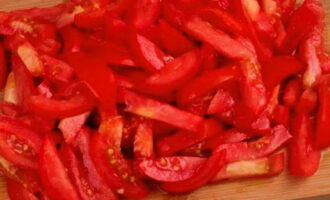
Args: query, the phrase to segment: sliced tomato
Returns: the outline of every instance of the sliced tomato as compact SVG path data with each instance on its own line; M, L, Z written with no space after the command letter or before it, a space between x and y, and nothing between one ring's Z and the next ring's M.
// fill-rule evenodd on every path
M303 91L303 87L302 82L299 78L294 78L288 82L284 89L284 93L282 97L283 104L288 107L290 108L294 108L296 106Z
M209 114L214 114L219 113L226 112L230 110L234 107L235 103L235 100L229 92L221 89L219 89L213 97L209 105L207 112Z
M87 113L79 114L79 115L63 119L60 121L58 127L61 131L66 142L67 143L72 143L73 141L76 137L78 133L81 129L85 123L89 115L88 111Z
M254 160L239 161L227 164L227 166L221 169L218 173L212 180L211 182L217 182L226 179L248 178L263 177L268 177L277 175L284 171L285 163L285 155L284 153L280 153L269 157L262 158Z
M36 92L35 89L32 76L24 65L19 59L18 57L14 56L12 61L13 63L13 70L15 79L15 83L17 94L17 101L18 105L23 106L24 111L25 110L27 109L27 105L30 98Z
M214 27L236 35L244 35L243 27L240 22L235 19L231 14L226 11L223 10L216 7L205 7L198 10L197 13L201 18L210 22Z
M312 142L312 125L313 121L310 119L310 115L306 112L298 110L298 113L293 117L291 125L291 130L293 137L290 143L289 150L290 155L289 160L289 169L290 173L294 175L305 176L311 176L316 173L318 169L321 155L320 151L314 148Z
M79 160L83 165L83 172L86 180L88 180L89 184L94 190L93 189L94 198L98 200L116 199L116 197L113 192L108 186L106 183L105 179L99 174L93 161L92 162L91 145L91 132L88 128L83 128L78 134L73 144L76 147L77 151L75 152L78 158L79 159L79 158L82 160ZM76 175L81 172L76 171ZM76 179L78 181L82 181L80 180ZM80 183L82 183L84 186L83 182ZM80 177L75 177L78 178ZM88 190L87 193L88 195Z
M6 179L6 186L8 195L11 200L38 200L38 199L33 193L29 191L21 184L15 181L10 179Z
M148 177L158 181L167 182L174 182L186 180L192 177L201 166L206 162L206 158L193 157L189 157L178 156L174 157L163 157L155 159L149 159L140 161L138 164L139 169Z
M87 84L98 99L100 101L102 108L106 110L110 115L116 113L115 102L116 88L115 79L113 73L109 67L103 62L96 58L83 53L73 53L67 56L68 61L75 70L81 80L87 83ZM96 66L92 68L90 66Z
M93 99L94 98L89 95L91 94L78 94L68 99L60 99L48 98L40 95L38 96L32 96L29 101L28 105L30 111L36 114L38 114L45 117L55 118L65 118L74 116L80 114L91 111L95 104Z
M19 100L18 99L18 95L16 83L15 77L13 72L11 72L10 74L9 72L4 90L4 92L3 101L6 102L11 103L15 105L18 104Z
M224 144L237 143L242 142L250 138L249 134L233 129L230 130L221 132L222 133L213 136L205 140L205 142L203 142L203 146L202 146L204 150L212 150L216 149L219 145Z
M163 92L175 90L181 86L194 76L199 69L200 65L199 51L194 50L189 52L188 52L177 58L163 67L159 72L152 75L148 77L145 81L146 87L155 87Z
M156 22L160 13L161 0L141 0L140 1L136 1L132 8L130 12L130 20L133 25L136 29L142 30L149 27Z
M272 115L273 121L277 124L281 124L288 128L290 119L290 109L288 107L281 105L277 105L274 110Z
M164 20L160 19L162 20L159 20L158 29L160 36L160 43L161 47L171 54L176 55L178 56L191 50L194 48L194 45L191 40L190 40L178 30L172 26Z
M163 1L161 7L161 16L172 25L180 29L184 23L184 21L186 17L184 12L178 8L176 6L173 2L169 1Z
M180 90L178 96L178 101L180 105L185 105L191 102L195 99L204 95L215 89L227 81L234 79L238 76L239 76L239 71L237 67L235 66L228 66L209 71L196 78L191 81Z
M0 129L1 134L0 135L1 141L0 150L0 154L5 158L17 165L24 168L28 168L37 169L38 167L38 156L40 152L40 147L42 140L40 135L28 127L20 121L12 118L6 117L1 117Z
M264 83L267 89L271 89L277 85L282 83L284 80L293 75L300 73L305 69L305 65L296 58L297 57L291 56L277 56L279 57L274 57L266 62L262 64L261 72L262 74Z
M81 47L81 44L83 40L83 35L79 30L75 28L70 26L66 26L60 30L60 33L62 37L63 43L63 52L66 53L76 52L80 51Z
M225 33L220 30L215 28L205 21L198 17L193 17L186 21L184 26L188 33L197 39L207 43L214 47L219 53L224 55L230 58L239 59L246 59L253 58L256 56L239 42L235 40Z
M8 74L7 73L8 69L7 68L7 63L6 59L5 52L4 48L2 44L0 44L0 88L3 88L4 87L6 83L6 79Z
M71 181L69 177L58 153L51 135L50 134L46 134L41 150L40 157L40 169L39 169L41 177L42 182L47 192L51 198L57 199L59 198L63 200L78 200L80 199L79 195Z
M139 34L135 33L131 34L130 44L132 52L135 57L136 61L143 67L147 70L153 72L160 70L165 66L164 60L165 54L158 46L145 37Z
M252 142L245 142L233 144L224 144L219 146L218 149L227 149L227 162L233 162L243 160L247 160L261 158L275 151L285 143L292 137L285 127L281 125L278 125L271 130L270 134Z
M74 23L77 27L90 29L97 28L103 25L104 21L104 18L106 14L106 9L102 8L98 8L100 9L90 9L86 10L83 12L79 13L74 16Z
M121 20L120 18L116 16L108 15L107 17L106 15L105 28L105 37L107 40L122 44L127 44L128 40L127 36L129 33L129 28L125 21Z
M204 127L200 132L195 133L191 133L183 131L180 131L173 134L162 139L157 142L157 147L158 153L162 156L170 156L197 143L198 143L209 137L211 137L215 135L221 134L224 128L222 124L217 120L210 118L212 119L205 120Z
M111 188L114 191L118 194L122 195L129 198L143 198L148 195L148 191L146 187L135 175L129 165L128 161L126 160L108 135L100 133L95 133L93 137L92 144L91 152L92 158L98 171L102 177L104 177L107 183Z
M112 117L109 117L101 122L101 123L98 130L101 134L107 135L107 136L112 142L112 143L117 149L118 151L121 147L122 137L123 137L124 121L122 117L123 116L116 116Z
M134 141L134 153L136 158L148 158L152 157L154 153L153 140L153 132L152 125L151 121L147 120L142 120L138 126L136 130L136 133Z
M226 151L222 150L220 151L215 151L211 156L195 173L191 178L182 181L172 182L167 182L163 183L160 185L161 189L167 192L175 194L180 194L189 192L198 188L209 182L216 174L219 170L225 166L226 158Z
M55 82L64 83L68 83L73 78L74 72L73 68L66 63L60 60L46 55L42 55L41 58L43 62L45 69L45 74L48 79Z
M330 77L326 75L324 76L323 76L320 83L318 87L319 100L319 104L317 114L317 125L315 139L315 145L318 149L322 149L328 147L330 144L330 137L328 137L327 124L327 122L330 117L330 105L328 105L328 100L330 96L329 85L330 87Z
M241 89L244 103L247 107L254 115L258 115L260 112L265 106L267 102L266 89L263 82L262 77L260 70L260 66L256 63L249 61L242 63L241 68L242 77L241 84Z
M123 102L127 105L126 111L148 118L158 120L167 123L188 131L197 132L202 124L204 119L200 117L176 108L168 104L163 103L152 99L147 98L125 89L121 89L119 96L119 100Z

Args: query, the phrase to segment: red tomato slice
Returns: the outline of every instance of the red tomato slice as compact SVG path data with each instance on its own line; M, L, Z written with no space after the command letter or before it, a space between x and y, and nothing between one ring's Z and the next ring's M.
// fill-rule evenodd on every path
M90 186L94 188L94 192L96 192L95 197L95 199L101 198L100 200L112 199L116 199L116 197L111 189L109 188L104 179L98 172L92 160L91 147L91 131L85 128L83 128L78 134L73 145L79 150L77 151L76 151L82 160L86 174L86 180L88 180L90 184Z
M74 72L73 68L66 63L60 60L46 55L42 55L41 58L45 67L45 74L46 76L49 80L61 83L68 83L73 78Z
M220 30L213 27L208 22L204 21L200 18L195 16L191 18L186 22L184 26L187 32L197 39L207 43L214 47L219 53L224 55L230 58L239 59L248 59L256 57L253 53L239 42L235 40L225 33Z
M212 119L205 120L204 127L200 132L195 133L191 133L183 131L181 131L177 132L172 135L165 137L157 142L157 147L159 155L164 156L170 156L199 142L205 139L214 135L221 134L224 128L222 124L217 120L210 118Z
M68 175L59 155L57 151L53 140L50 134L46 134L41 150L40 157L40 173L43 185L44 185L46 190L50 197L55 199L70 200L80 200L80 198Z
M260 158L261 159L252 160L240 161L227 164L227 166L221 169L218 173L212 180L211 182L217 182L226 179L248 178L263 177L268 177L277 175L284 171L285 163L285 155L284 153L280 153L270 157Z
M299 111L292 120L291 126L291 130L293 137L290 144L289 149L290 156L289 159L289 169L290 173L294 175L305 176L311 176L316 173L318 169L321 156L320 151L314 148L312 142L312 125L313 121L310 119L310 115L303 111Z
M288 107L290 108L294 108L296 106L303 91L303 87L301 79L295 78L291 80L290 80L284 88L284 93L282 97L283 104Z
M55 118L65 118L70 117L87 112L91 111L94 106L94 102L93 97L90 96L90 94L86 95L87 94L79 94L77 95L71 97L71 98L63 100L59 99L48 98L40 95L38 96L32 96L29 101L28 106L29 106L29 110L35 113L45 117Z
M329 146L330 146L330 137L328 137L328 135L327 120L330 119L330 106L328 100L330 97L330 93L329 89L330 83L330 77L326 75L324 76L323 76L320 83L318 87L319 100L319 104L317 116L317 126L315 138L315 146L319 149L323 149Z
M133 25L136 29L142 30L149 27L156 22L160 13L161 0L139 0L141 1L136 1L132 8L130 12L130 20Z
M92 158L98 171L102 177L104 177L107 183L111 188L115 192L128 198L134 198L134 199L147 197L148 191L146 187L135 175L127 162L119 150L108 135L100 133L95 133L92 142L91 147L91 152ZM115 129L118 127L111 127Z
M21 184L15 181L10 179L6 179L7 192L10 199L11 200L38 200L38 199L34 194L29 191Z
M138 162L138 166L141 171L148 177L158 181L167 182L174 182L186 180L192 177L201 166L206 162L206 158L192 157L188 157L179 156L175 157L163 157L155 159L149 159Z
M235 66L227 66L221 68L209 71L196 78L191 81L180 90L178 96L178 101L180 105L185 105L191 102L195 99L204 95L215 89L227 81L237 78L239 75L239 71L237 67Z
M159 20L158 28L160 40L160 45L163 49L172 54L178 56L193 49L194 45L191 40L190 40L185 36L178 30L173 27L164 20Z
M204 164L204 165L199 168L192 177L186 180L174 182L166 182L161 184L161 189L167 192L176 194L180 194L189 192L198 188L209 182L216 174L221 168L225 166L226 158L226 151L222 150L220 151L215 151L211 156Z
M237 161L254 159L263 157L273 152L280 147L292 137L284 126L278 125L272 129L269 135L263 137L256 141L250 142L245 142L233 144L224 144L219 146L218 149L227 149L227 156L226 158L227 162L233 162Z
M153 144L153 134L152 125L151 121L147 120L142 120L137 127L134 142L134 153L136 158L148 158L152 157L154 153Z
M2 156L16 165L24 168L28 168L37 169L38 167L38 157L40 150L40 146L42 142L41 136L28 127L20 121L12 118L6 117L1 117L0 120L0 153Z
M2 44L0 44L0 88L3 88L5 86L6 80L8 74L7 74L8 72L6 59L5 52L4 48Z
M137 33L133 33L132 32L130 41L132 53L135 57L136 61L143 67L147 70L152 72L156 72L164 68L165 64L164 59L165 61L165 54L158 46L145 37Z
M125 89L122 89L119 94L119 100L123 102L127 105L126 110L127 111L144 117L153 119L157 120L173 125L182 129L194 132L198 131L203 122L203 118L200 117L176 108L168 104L163 103L152 99L147 98Z
M67 143L72 143L73 141L76 137L78 133L85 123L89 115L89 113L88 112L79 115L67 118L61 120L58 126L58 127L61 131L66 142Z

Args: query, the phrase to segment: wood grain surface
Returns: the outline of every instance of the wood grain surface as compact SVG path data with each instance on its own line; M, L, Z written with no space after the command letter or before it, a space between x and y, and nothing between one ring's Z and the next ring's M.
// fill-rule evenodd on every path
M237 181L225 182L215 185L206 186L191 194L182 196L172 196L156 192L149 197L148 200L267 200L284 200L299 199L303 198L321 196L317 199L322 200L330 199L330 196L323 196L330 194L330 151L324 151L320 168L315 176L307 178L302 178L290 176L285 172L280 176L273 178L250 180L252 179L241 180ZM36 7L45 7L59 3L63 0L0 0L0 10L9 10ZM328 51L330 50L330 0L321 0L324 4L327 15L326 20L326 29L324 34L326 38L326 43ZM4 182L0 179L0 200L8 200Z

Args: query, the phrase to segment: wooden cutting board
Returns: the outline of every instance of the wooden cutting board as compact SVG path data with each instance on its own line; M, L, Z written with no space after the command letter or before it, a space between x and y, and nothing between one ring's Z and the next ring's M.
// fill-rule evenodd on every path
M280 200L304 198L309 197L313 197L330 194L330 151L325 151L323 154L322 163L317 174L309 178L301 178L290 176L285 172L280 176L273 178L250 180L243 180L228 182L224 182L216 185L206 186L191 194L182 196L172 196L160 193L154 193L147 199L152 200L266 200ZM63 0L0 0L0 10L9 10L36 7L44 7L60 3ZM325 9L327 13L326 22L327 27L325 32L326 42L329 52L330 50L330 0L322 0L325 6ZM0 200L8 200L6 193L5 185L2 179L0 177ZM319 199L330 199L330 196Z

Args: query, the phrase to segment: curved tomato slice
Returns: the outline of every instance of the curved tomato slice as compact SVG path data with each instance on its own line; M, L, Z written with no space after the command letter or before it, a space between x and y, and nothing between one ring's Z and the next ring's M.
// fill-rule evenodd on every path
M222 150L221 151L219 150L220 151L215 151L211 156L195 173L192 177L186 180L175 182L170 182L162 183L160 187L161 187L161 189L167 192L177 194L186 193L196 189L204 185L210 181L216 174L221 168L225 166L226 158L226 151Z
M40 151L42 140L40 136L35 132L25 125L21 123L21 121L12 118L6 117L0 117L0 154L5 158L17 165L24 168L29 168L38 169L38 155Z
M62 154L64 162L64 164L68 167L69 173L68 173L74 183L75 184L78 191L83 200L115 200L116 198L113 192L109 189L105 190L101 190L101 189L105 189L104 187L100 189L100 188L95 187L90 180L89 173L90 168L85 167L79 158L75 153L72 147L68 145L66 145L60 150L62 150ZM95 178L97 177L92 177Z
M175 157L163 157L155 159L149 159L138 162L138 166L141 171L148 177L158 181L167 182L174 182L186 180L192 177L201 166L206 162L206 158L192 157L188 157L179 156Z
M227 150L227 155L226 162L233 162L243 160L247 160L259 158L263 157L273 152L280 147L292 137L285 127L282 125L278 125L272 129L270 134L252 142L246 142L230 144L226 144L220 145L217 149L221 150L223 149Z
M104 177L107 183L111 188L119 194L124 196L128 198L143 198L148 195L148 191L146 187L135 175L130 167L128 162L123 156L120 151L113 142L111 137L107 134L95 133L92 140L91 148L91 152L92 158L98 171L102 177Z
M57 151L53 140L50 134L46 134L42 147L40 157L40 173L42 182L47 192L51 198L65 200L80 200L80 198L68 175L59 155Z
M152 157L154 153L153 136L153 132L152 125L151 121L146 119L144 121L143 118L137 127L134 141L134 153L136 158L148 158Z
M63 119L59 122L58 128L60 129L63 134L64 140L65 138L66 143L72 143L75 138L82 127L85 123L89 115L89 112Z
M94 102L91 97L87 97L86 95L80 94L81 95L76 95L67 100L51 99L48 98L40 95L41 96L33 96L31 97L28 105L29 105L30 112L31 111L42 116L54 118L64 118L69 117L90 111L93 107L94 106Z

